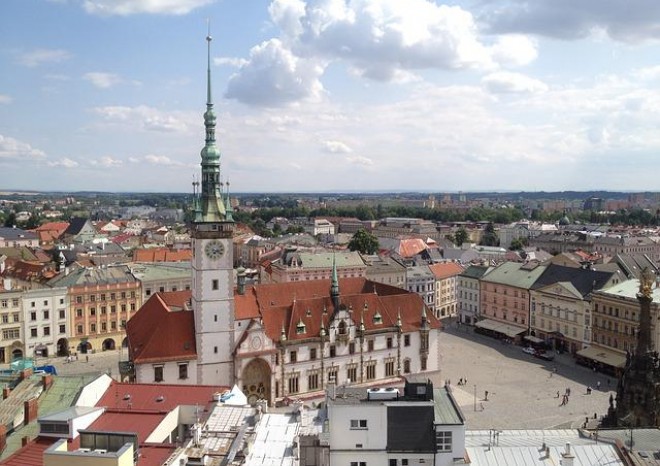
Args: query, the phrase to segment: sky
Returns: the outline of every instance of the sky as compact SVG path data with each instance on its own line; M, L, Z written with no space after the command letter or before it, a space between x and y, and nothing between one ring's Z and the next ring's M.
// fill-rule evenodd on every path
M653 0L456 0L451 2L417 0L1 0L0 5L0 190L191 192L193 177L199 174L200 152L204 143L203 114L206 100L207 24L212 32L212 87L218 122L217 137L222 156L222 179L230 182L232 192L425 191L433 192L594 190L660 191L657 169L660 153L660 2Z

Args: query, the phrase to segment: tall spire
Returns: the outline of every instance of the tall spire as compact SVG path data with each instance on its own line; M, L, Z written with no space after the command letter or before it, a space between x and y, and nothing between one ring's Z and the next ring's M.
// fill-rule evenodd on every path
M213 107L211 79L211 46L212 38L209 25L209 32L206 38L207 44L207 95L206 110L204 114L205 136L205 145L201 152L201 161L202 175L200 197L200 206L196 213L195 222L219 222L227 220L220 184L220 152L216 145L215 133L216 123L216 116Z
M330 293L334 308L335 308L335 312L339 310L339 295L340 297L336 265L335 253L333 252L332 277Z

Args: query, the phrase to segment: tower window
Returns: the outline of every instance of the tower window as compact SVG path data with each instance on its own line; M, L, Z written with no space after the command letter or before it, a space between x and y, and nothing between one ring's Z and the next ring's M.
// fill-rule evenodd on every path
M219 281L217 279L213 279L212 282L212 289L214 290L218 290L219 288Z

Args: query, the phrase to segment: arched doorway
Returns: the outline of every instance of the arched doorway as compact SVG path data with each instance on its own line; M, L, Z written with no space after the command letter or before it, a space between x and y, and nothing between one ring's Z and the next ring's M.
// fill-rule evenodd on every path
M23 357L23 353L22 349L18 348L16 348L12 350L12 360L17 360L22 358Z
M122 341L122 348L128 348L128 338L126 337L124 337Z
M242 376L243 391L247 398L250 404L254 404L257 400L264 399L270 402L271 396L271 388L270 384L271 376L271 370L268 364L265 360L259 358L255 358L244 368Z
M102 347L103 352L104 351L113 350L117 347L116 346L114 339L110 338L103 340Z
M65 338L60 338L57 342L57 356L59 356L64 357L69 356L69 351L68 340Z
M90 342L88 341L83 341L78 345L77 349L79 353L84 354L90 353L92 350L92 346Z

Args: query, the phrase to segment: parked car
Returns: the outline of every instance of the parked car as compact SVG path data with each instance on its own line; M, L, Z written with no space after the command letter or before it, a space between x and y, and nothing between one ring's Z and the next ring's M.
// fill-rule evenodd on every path
M523 353L524 352L531 355L535 355L536 351L533 347L524 347L523 349Z
M537 350L534 354L535 357L548 361L553 361L554 359L554 355L553 353Z

